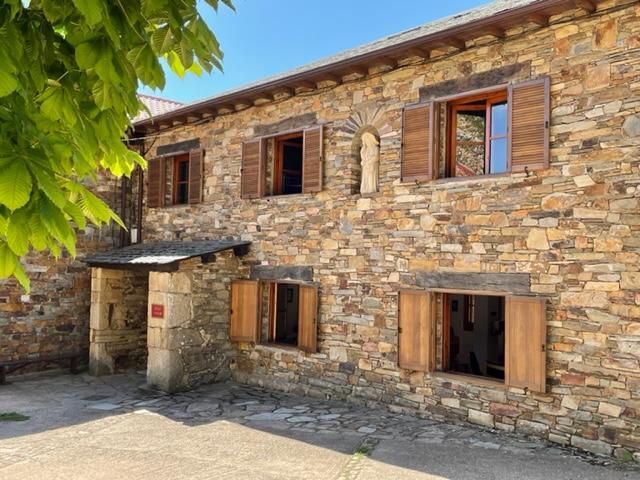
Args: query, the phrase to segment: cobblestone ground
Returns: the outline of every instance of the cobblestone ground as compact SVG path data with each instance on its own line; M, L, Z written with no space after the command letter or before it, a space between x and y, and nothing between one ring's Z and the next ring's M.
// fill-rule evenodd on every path
M639 479L640 470L634 462L620 463L547 444L471 427L434 422L338 402L288 395L230 383L209 385L187 393L167 395L141 388L145 377L133 374L96 378L85 375L48 374L20 378L0 388L0 412L17 412L31 417L23 422L0 422L0 479L175 479L225 478L272 479L510 479Z

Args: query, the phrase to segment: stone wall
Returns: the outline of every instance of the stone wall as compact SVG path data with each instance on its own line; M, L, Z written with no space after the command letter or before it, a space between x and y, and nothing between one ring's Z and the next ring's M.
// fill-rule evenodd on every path
M111 374L134 368L145 368L147 361L147 300L149 288L149 280L146 272L92 268L91 295L90 344L89 370L92 375Z
M228 340L229 314L229 284L232 279L247 275L247 268L239 266L239 260L230 252L216 253L216 259L210 263L203 264L199 259L181 262L178 272L149 272L149 305L148 309L149 329L149 355L147 371L148 383L169 392L188 389L199 384L228 378L230 374L230 361L236 352ZM164 313L155 317L152 308L153 304L163 306Z
M89 253L112 248L118 245L119 227L113 225L99 229L88 226L87 231L78 233L77 258L71 258L65 250L60 258L56 259L48 252L31 252L22 260L31 282L31 291L27 295L16 281L7 279L0 281L0 361L31 359L87 351L89 347L89 323L91 272L80 259ZM98 183L91 188L112 206L117 204L118 197L117 180L101 173ZM46 367L39 364L30 367L31 370Z
M146 210L146 239L205 239L229 235L253 242L246 262L274 266L310 266L320 287L319 348L317 355L242 343L233 369L236 379L314 394L346 397L355 401L387 404L395 410L464 420L509 431L529 433L596 452L621 454L640 449L640 211L640 4L614 1L601 4L595 15L577 10L551 18L550 27L519 27L508 30L506 39L482 38L462 52L435 51L430 61L410 60L402 67L335 85L328 81L319 92L289 97L283 93L273 102L236 112L196 126L176 127L156 141L160 145L198 137L206 151L204 199L202 204ZM397 291L418 286L417 277L425 272L528 273L531 294L547 297L547 394L470 383L462 377L406 371L397 366ZM511 80L551 76L551 167L535 173L405 184L400 181L401 109L427 95L429 88L499 69ZM324 187L321 193L240 200L241 143L290 118L313 113L324 126ZM358 132L370 128L379 133L381 150L380 192L365 196L352 193ZM210 315L228 319L227 291L218 290L220 301ZM212 283L246 275L242 271L194 281L205 290Z

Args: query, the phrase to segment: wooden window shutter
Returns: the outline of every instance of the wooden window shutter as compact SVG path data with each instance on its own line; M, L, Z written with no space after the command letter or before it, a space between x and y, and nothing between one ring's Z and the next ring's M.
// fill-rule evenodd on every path
M545 300L540 298L509 296L506 299L506 310L505 328L506 332L505 345L505 381L508 386L513 387L526 388L532 391L545 393L546 379L546 315Z
M402 182L431 180L437 177L438 171L439 104L435 102L406 107L403 111L402 128L402 145L401 178Z
M165 171L165 164L166 162L164 158L157 158L148 160L148 174L147 207L150 208L155 208L164 206L165 182L166 182Z
M301 285L299 289L299 302L298 325L298 347L302 350L311 353L317 352L317 327L318 305L318 290L316 286Z
M303 133L303 161L302 184L302 189L303 193L319 192L322 188L323 164L322 160L323 154L323 136L322 125L306 129Z
M243 143L242 148L241 185L241 198L256 198L261 197L264 193L266 155L266 142L263 138Z
M549 164L549 131L550 85L549 76L541 79L510 85L509 90L509 156L510 170L514 172L531 171L547 168Z
M435 365L435 296L432 292L416 291L401 291L399 295L398 306L399 339L398 344L398 361L401 368L426 372L434 371Z
M237 280L232 282L231 286L230 313L230 331L229 336L231 341L257 342L259 338L260 298L259 294L260 290L258 281L250 280Z
M203 161L204 154L203 150L197 149L190 151L189 160L189 176L188 199L190 204L199 203L202 201Z

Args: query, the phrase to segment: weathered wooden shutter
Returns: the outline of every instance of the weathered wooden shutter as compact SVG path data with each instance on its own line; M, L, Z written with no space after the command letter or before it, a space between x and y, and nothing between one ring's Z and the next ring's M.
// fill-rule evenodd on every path
M303 285L299 289L299 302L298 325L298 347L302 350L314 354L317 350L317 316L318 312L317 291L317 287L313 286Z
M550 84L549 77L515 84L509 87L509 121L510 125L509 152L510 170L514 172L529 171L547 168L549 164L549 134Z
M189 183L188 198L190 204L199 203L202 201L202 183L203 161L204 153L201 149L190 150L189 163Z
M257 342L259 338L259 321L260 311L259 282L251 280L237 280L232 282L231 287L231 297L230 301L231 309L230 331L229 336L232 341L252 341Z
M511 387L527 388L531 391L544 393L546 381L546 317L545 300L540 298L510 296L506 298L505 341L505 380L507 385Z
M147 172L148 178L147 203L147 207L152 208L160 207L164 205L165 184L166 180L165 173L165 166L166 160L163 158L156 158L148 160L148 167Z
M433 293L421 291L401 291L399 295L398 306L399 339L398 344L398 356L399 366L402 368L426 372L433 371L435 366L435 301Z
M402 132L402 146L401 181L418 181L431 180L437 177L438 170L439 104L435 102L405 107L403 111Z
M318 192L322 190L323 162L322 163L323 151L323 143L322 126L316 126L304 130L303 137L303 161L302 184L302 189L303 193Z
M243 143L242 150L241 187L241 198L257 198L262 196L264 192L265 175L266 143L265 139L259 139Z

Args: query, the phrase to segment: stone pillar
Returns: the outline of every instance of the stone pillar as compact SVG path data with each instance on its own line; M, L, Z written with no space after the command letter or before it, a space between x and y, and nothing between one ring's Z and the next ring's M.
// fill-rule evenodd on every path
M108 351L107 346L109 339L108 333L113 323L117 323L124 313L122 309L124 293L122 286L124 271L99 268L92 268L91 293L90 326L89 374L97 376L114 373L115 367L114 359Z
M148 330L147 334L148 344L147 384L166 392L173 392L187 388L187 380L185 374L184 361L181 350L182 327L193 319L192 295L192 282L190 272L149 272L148 324Z

